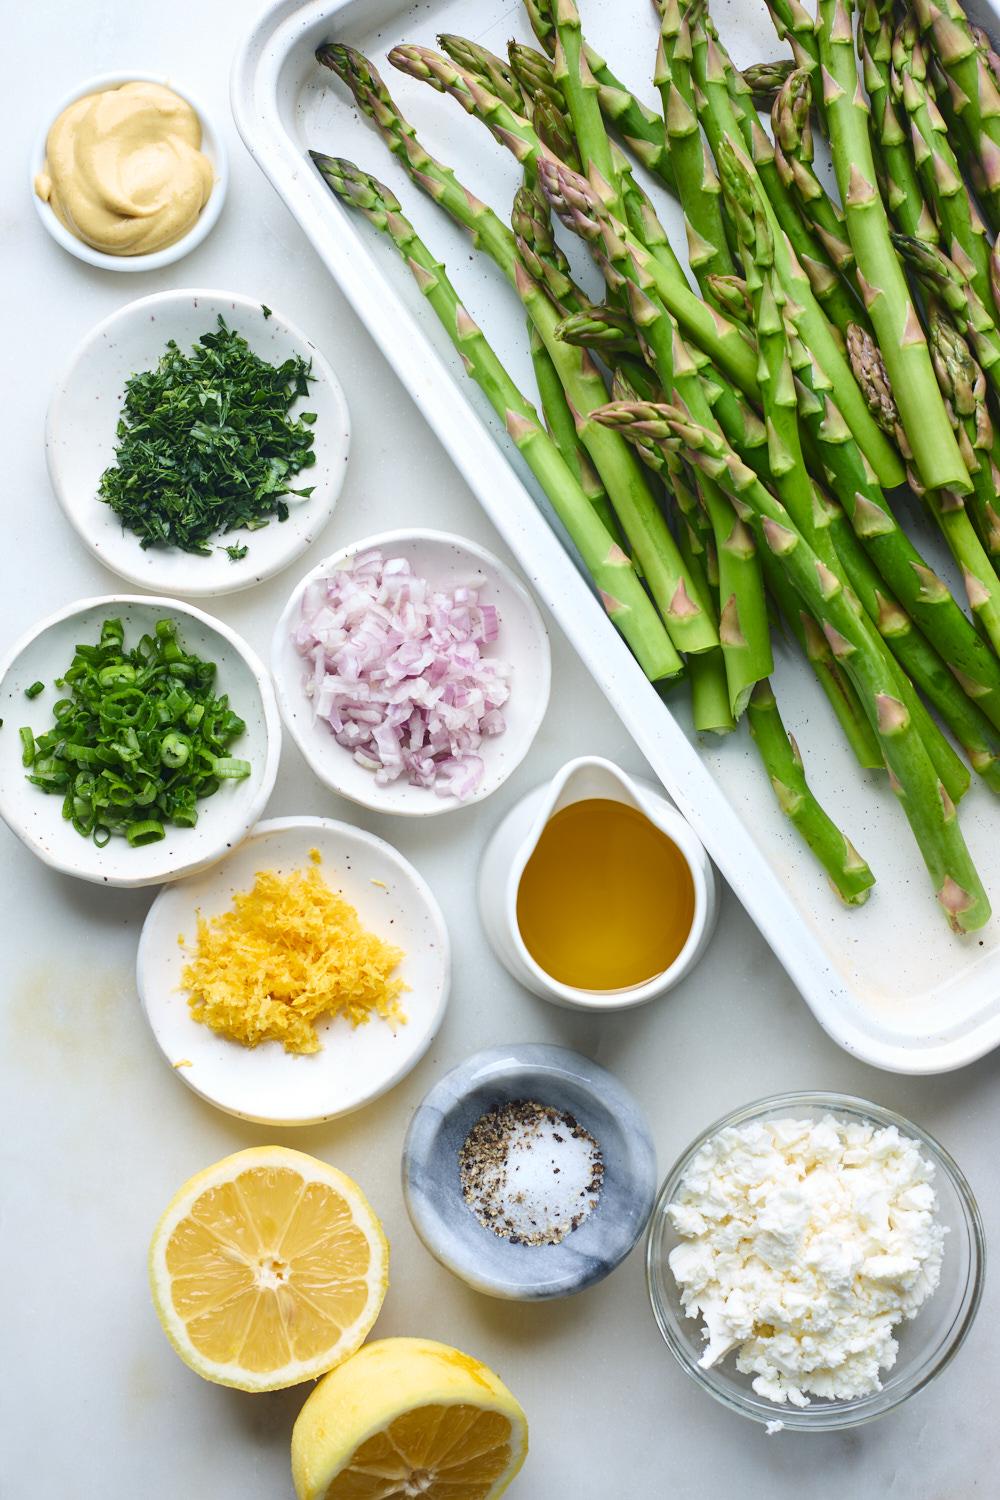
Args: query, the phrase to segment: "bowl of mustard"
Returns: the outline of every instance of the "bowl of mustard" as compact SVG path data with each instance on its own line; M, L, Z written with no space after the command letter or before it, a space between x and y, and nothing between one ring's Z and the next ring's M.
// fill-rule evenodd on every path
M120 72L89 79L59 101L43 122L33 145L30 164L30 190L42 225L63 248L92 266L119 271L151 271L176 261L202 243L220 216L228 184L228 158L223 138L200 103L174 81L146 73Z

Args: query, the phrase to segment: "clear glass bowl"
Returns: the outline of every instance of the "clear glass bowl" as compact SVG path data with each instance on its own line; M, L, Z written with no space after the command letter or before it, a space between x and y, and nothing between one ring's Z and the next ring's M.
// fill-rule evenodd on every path
M966 1179L946 1151L922 1129L891 1110L846 1095L819 1093L792 1093L767 1098L737 1110L712 1125L682 1155L665 1180L654 1206L647 1238L647 1282L654 1315L668 1347L686 1372L713 1397L734 1411L761 1423L780 1421L788 1429L825 1432L857 1426L883 1415L919 1392L945 1368L961 1346L975 1318L981 1298L985 1267L985 1244L980 1213ZM667 1257L680 1240L666 1213L694 1156L719 1130L780 1118L820 1120L827 1113L842 1121L897 1127L901 1135L915 1140L935 1168L932 1184L938 1198L938 1221L947 1227L939 1286L911 1320L904 1320L893 1329L899 1348L894 1367L880 1372L882 1389L852 1400L833 1400L811 1396L806 1408L776 1403L752 1391L752 1376L737 1372L735 1349L708 1370L697 1365L704 1349L701 1317L686 1317Z

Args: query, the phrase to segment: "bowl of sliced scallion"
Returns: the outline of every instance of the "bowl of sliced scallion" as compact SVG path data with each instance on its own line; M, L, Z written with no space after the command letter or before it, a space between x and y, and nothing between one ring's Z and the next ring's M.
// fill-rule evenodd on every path
M192 289L163 292L128 304L95 327L75 350L51 398L46 421L46 460L52 488L69 521L99 561L129 582L168 595L208 597L248 588L284 569L316 539L332 515L346 470L351 430L345 397L331 368L305 335L260 301L233 293Z
M78 601L38 624L17 642L0 665L0 815L20 840L54 869L97 883L127 888L162 883L204 869L239 843L258 821L275 782L282 734L276 700L266 669L248 645L223 623L174 599L115 595Z

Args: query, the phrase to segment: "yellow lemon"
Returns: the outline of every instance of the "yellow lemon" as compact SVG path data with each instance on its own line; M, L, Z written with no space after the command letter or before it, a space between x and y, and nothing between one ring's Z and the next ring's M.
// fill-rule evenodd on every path
M273 1390L317 1377L353 1353L364 1340L380 1309L388 1283L388 1241L358 1185L335 1168L297 1151L273 1145L235 1153L193 1177L178 1192L158 1222L150 1247L149 1268L154 1304L168 1338L182 1358L207 1380L249 1391Z
M388 1338L370 1343L329 1373L309 1396L295 1425L292 1440L292 1471L298 1500L397 1500L418 1495L423 1500L492 1500L503 1493L520 1468L527 1453L527 1422L522 1408L499 1378L486 1366L448 1346L420 1338Z

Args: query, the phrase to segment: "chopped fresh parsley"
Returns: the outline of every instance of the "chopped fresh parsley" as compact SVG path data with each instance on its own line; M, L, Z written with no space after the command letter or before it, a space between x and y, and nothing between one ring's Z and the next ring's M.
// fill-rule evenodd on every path
M295 356L276 368L252 352L244 338L228 328L220 314L218 331L205 333L186 355L171 339L155 370L133 375L126 384L124 407L117 431L116 463L101 478L99 496L139 538L142 548L169 544L200 555L211 555L210 537L240 528L259 530L273 517L288 519L287 493L308 498L313 488L291 489L289 479L315 463L311 412L292 422L287 415L295 400L308 394L310 362Z
M248 547L246 544L240 545L235 544L224 548L231 561L239 561L247 555L248 551Z

